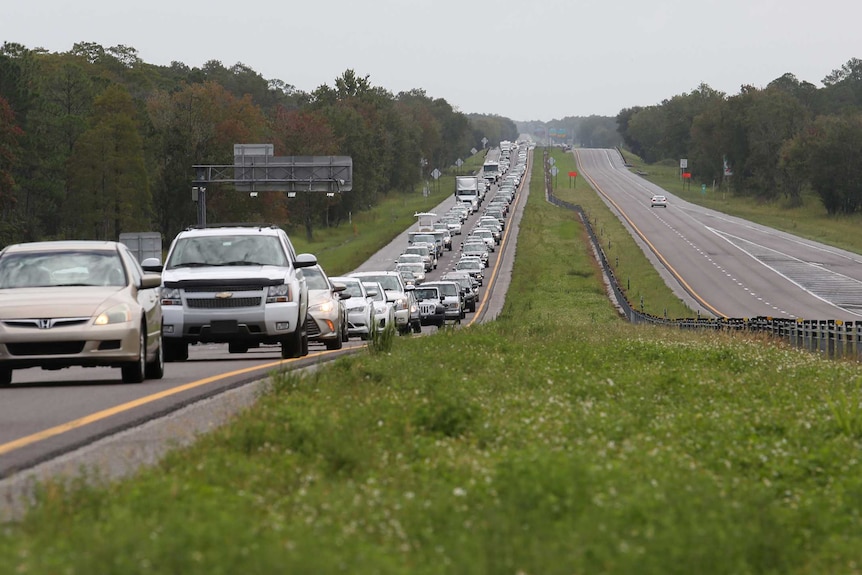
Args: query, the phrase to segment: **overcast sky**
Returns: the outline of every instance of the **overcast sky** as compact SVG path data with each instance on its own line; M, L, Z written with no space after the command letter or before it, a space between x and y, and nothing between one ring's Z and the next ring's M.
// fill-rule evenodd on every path
M196 68L213 59L229 67L240 61L268 79L279 79L306 92L333 81L349 68L393 93L421 87L433 98L443 98L462 112L496 114L518 121L593 115L615 116L622 108L651 105L704 84L733 96L744 83L760 87L788 72L819 87L824 76L853 58L862 58L862 3L858 0L487 0L281 0L227 1L219 0L153 0L138 2L127 0L4 0L0 16L0 40L56 52L67 52L75 42L95 42L107 48L121 44L135 48L143 61L164 66L176 60Z

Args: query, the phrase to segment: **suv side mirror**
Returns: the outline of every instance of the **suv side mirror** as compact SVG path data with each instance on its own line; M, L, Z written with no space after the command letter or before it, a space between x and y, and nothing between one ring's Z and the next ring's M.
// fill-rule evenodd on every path
M141 264L142 269L146 272L159 273L163 270L163 266L159 258L151 257L153 258L147 258L142 261Z

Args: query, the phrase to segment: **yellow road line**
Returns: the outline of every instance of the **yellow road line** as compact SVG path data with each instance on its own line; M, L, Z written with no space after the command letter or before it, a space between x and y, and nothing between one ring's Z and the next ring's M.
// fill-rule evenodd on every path
M173 395L230 377L272 368L292 362L298 361L298 359L281 360L212 376L169 389L100 411L69 422L64 423L4 444L0 444L0 456L46 439L60 435L64 433L78 429L87 425ZM325 355L326 351L304 356L311 357Z

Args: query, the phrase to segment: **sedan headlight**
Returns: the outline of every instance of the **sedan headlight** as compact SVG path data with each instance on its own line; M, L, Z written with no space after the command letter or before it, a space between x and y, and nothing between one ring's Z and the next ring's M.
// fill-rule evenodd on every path
M130 322L133 316L131 308L128 304L119 304L103 312L96 317L94 321L94 325L106 325Z
M322 312L323 313L327 313L331 312L334 308L334 303L331 301L327 301L322 303L314 305L310 309Z

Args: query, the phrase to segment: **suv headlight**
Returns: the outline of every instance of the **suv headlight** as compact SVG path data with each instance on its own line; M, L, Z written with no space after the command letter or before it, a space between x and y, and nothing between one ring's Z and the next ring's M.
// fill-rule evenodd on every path
M162 287L160 292L162 305L181 305L181 294L179 288L174 288Z
M286 283L277 285L269 286L267 292L267 296L266 303L282 303L291 301L291 294L290 285Z

